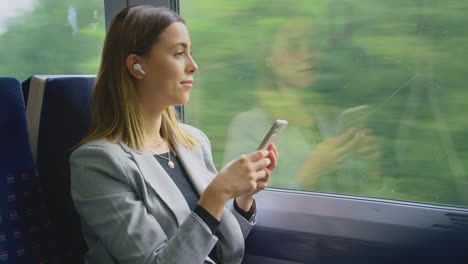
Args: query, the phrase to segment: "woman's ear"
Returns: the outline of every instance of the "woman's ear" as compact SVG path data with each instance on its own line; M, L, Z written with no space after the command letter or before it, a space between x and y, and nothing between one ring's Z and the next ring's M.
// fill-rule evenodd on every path
M134 65L138 63L141 67L141 61L140 63L141 58L135 54L129 54L126 59L126 62L125 60L127 70L129 71L131 75L140 80L144 78L144 76L143 71L138 70L136 66L135 68Z

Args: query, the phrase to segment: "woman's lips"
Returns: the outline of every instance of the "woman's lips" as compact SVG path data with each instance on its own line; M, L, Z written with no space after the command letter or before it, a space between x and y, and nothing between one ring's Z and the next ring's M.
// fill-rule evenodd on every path
M189 81L184 81L180 83L183 85L183 86L191 88L193 84L193 81L191 80L187 80Z

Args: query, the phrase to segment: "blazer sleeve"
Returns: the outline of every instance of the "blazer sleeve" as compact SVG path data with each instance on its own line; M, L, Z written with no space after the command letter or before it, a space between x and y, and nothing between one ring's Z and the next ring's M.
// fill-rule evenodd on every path
M187 217L173 237L169 239L156 219L147 210L145 205L139 198L131 184L125 169L114 154L107 148L99 146L83 146L72 153L70 160L71 166L71 189L73 201L84 223L91 229L113 257L120 263L126 264L135 263L202 263L218 240L211 232L208 226L193 212Z
M255 206L255 210L252 216L249 220L245 219L234 207L233 202L233 198L227 202L226 208L234 215L240 226L244 238L245 240L256 222L257 209ZM210 173L217 176L217 170L212 159L211 144L208 138L202 131L197 129L201 136L204 142L202 144L203 153L206 167Z

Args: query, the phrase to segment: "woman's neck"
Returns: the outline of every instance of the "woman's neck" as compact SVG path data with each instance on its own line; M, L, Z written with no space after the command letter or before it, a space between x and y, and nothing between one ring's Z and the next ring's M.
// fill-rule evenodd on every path
M163 140L161 133L162 115L164 110L159 110L157 111L145 111L144 114L144 122L145 132L148 144L153 144L157 142L159 142Z

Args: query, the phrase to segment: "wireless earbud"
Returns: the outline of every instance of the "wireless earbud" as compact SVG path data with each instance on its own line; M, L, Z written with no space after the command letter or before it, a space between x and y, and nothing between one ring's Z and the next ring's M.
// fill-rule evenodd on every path
M142 66L138 63L134 63L136 64L133 64L133 69L140 72L141 74L145 75L145 71L140 67Z

